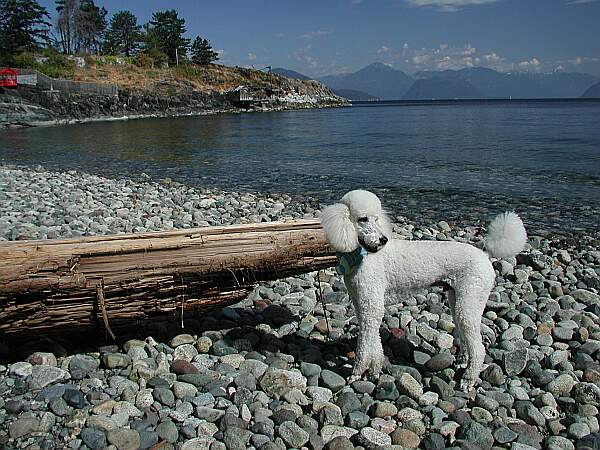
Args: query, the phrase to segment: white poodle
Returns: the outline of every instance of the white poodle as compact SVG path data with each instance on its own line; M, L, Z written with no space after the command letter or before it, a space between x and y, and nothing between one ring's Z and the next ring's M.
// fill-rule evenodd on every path
M460 387L465 391L474 388L484 364L485 350L482 340L480 328L482 315L495 279L495 273L488 256L500 258L512 257L522 250L527 240L525 228L520 218L514 213L499 214L491 223L484 242L487 254L475 247L464 243L441 241L412 241L393 239L391 226L377 196L370 192L362 190L354 190L344 195L340 202L324 209L321 218L327 241L338 253L338 272L342 273L359 322L359 331L356 354L356 361L351 381L358 379L368 370L375 376L379 375L385 360L379 331L384 313L386 294L396 292L400 293L426 287L442 281L452 288L448 295L450 307L460 340L460 354L466 368Z

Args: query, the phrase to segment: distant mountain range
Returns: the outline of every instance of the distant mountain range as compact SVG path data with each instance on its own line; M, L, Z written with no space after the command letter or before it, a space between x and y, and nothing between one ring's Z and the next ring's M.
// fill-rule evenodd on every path
M480 91L484 98L575 98L581 96L590 86L599 81L597 77L588 74L557 72L547 74L521 73L503 73L491 69L478 67L479 68L467 68L459 70L431 71L418 72L414 76L418 79L435 79L449 82L459 80ZM461 98L455 90L449 89L445 98ZM435 98L429 97L426 91L421 98Z
M589 88L583 93L582 98L600 98L600 81Z
M370 94L358 90L348 89L334 89L329 86L332 91L337 95L341 97L345 98L349 100L360 101L368 101L379 100L379 98ZM282 68L276 68L272 69L272 73L294 79L303 80L308 80L312 78L293 70Z
M480 90L470 83L464 80L458 79L446 79L439 77L434 77L416 80L402 98L410 100L421 99L452 99L456 98L463 99L479 99L486 97Z
M511 98L515 99L526 98L576 98L582 96L598 96L597 91L587 92L591 87L600 81L600 78L587 74L578 73L556 72L546 74L536 73L505 73L481 67L439 71L423 71L415 73L412 77L401 71L381 63L374 63L354 73L326 76L319 79L336 93L351 100L379 99L387 100L472 99ZM304 75L284 69L274 69L273 72L293 78L310 79Z
M272 69L272 73L274 73L278 75L284 76L288 78L302 80L310 80L311 78L305 75L295 71L283 68L276 68Z
M381 100L377 97L362 91L347 89L331 89L335 94L346 99L354 101L372 101Z
M400 99L406 93L415 80L403 72L392 68L382 63L373 63L358 71L350 74L332 75L318 79L333 90L341 89L361 91L382 99Z

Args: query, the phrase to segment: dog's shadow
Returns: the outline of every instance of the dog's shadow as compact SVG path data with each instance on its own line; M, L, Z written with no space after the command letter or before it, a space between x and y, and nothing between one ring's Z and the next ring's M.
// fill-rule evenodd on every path
M356 319L352 318L353 308L347 304L349 317L343 329L335 328L314 333L305 332L300 325L305 317L284 305L272 304L260 309L250 306L232 306L215 310L206 315L187 315L182 329L178 316L165 320L146 320L134 322L119 335L116 341L109 340L107 336L94 331L83 333L79 330L46 336L21 335L9 341L10 353L1 359L5 362L21 360L34 352L53 352L57 357L83 353L118 351L127 340L134 339L143 340L151 336L154 340L168 344L175 336L185 333L199 336L208 332L218 332L210 336L222 340L226 345L240 351L256 351L266 357L265 361L270 364L276 360L279 367L298 368L303 362L315 364L324 369L328 369L347 379L352 373L358 328ZM411 372L418 371L422 379L436 375L449 383L453 381L441 373L428 370L425 364L415 364L415 351L423 351L414 340L414 336L408 336L403 329L382 326L381 335L387 362L383 373L397 374L399 367ZM321 305L317 304L315 317L319 317L323 310ZM378 380L366 375L363 379L369 379L377 384ZM288 362L289 358L282 355L293 355L293 363ZM434 306L441 312L442 304ZM460 373L456 372L457 380ZM286 327L288 332L282 332Z

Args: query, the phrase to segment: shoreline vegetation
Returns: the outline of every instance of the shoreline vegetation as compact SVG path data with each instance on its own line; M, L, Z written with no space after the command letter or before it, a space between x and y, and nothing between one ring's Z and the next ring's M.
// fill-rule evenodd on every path
M8 128L56 125L97 121L124 120L157 117L169 117L229 113L278 111L292 109L350 106L347 100L337 96L322 84L311 80L294 80L252 69L228 67L213 64L199 67L152 69L141 68L126 62L124 58L86 57L82 62L85 66L74 71L72 80L89 82L107 82L117 86L118 95L108 95L50 90L34 86L21 85L16 89L0 89L0 128ZM252 100L239 102L236 90L241 90Z
M357 321L343 282L332 269L260 284L240 303L202 315L189 314L183 319L174 312L163 320L131 322L130 333L118 336L118 341L74 338L66 329L64 335L37 336L15 342L0 336L0 442L17 449L27 446L85 448L149 448L161 441L166 448L255 449L328 448L508 448L520 445L535 448L594 448L600 438L598 419L600 400L600 323L600 244L590 235L572 242L531 234L527 248L517 258L493 261L497 282L488 302L482 325L487 351L487 367L474 397L458 390L456 383L460 376L455 361L457 345L445 291L430 288L386 309L381 332L389 364L377 380L346 381L352 370ZM257 194L193 187L167 180L111 179L75 171L63 171L0 165L0 239L51 239L88 234L107 234L318 217L321 204L308 198L298 201L285 194ZM449 239L479 245L483 228L442 221L421 223L393 214L396 239ZM323 291L324 307L318 300L319 290Z
M36 81L22 79L17 88L0 88L0 128L59 124L121 118L158 117L227 112L262 111L349 105L348 101L336 95L321 83L311 80L294 80L272 73L270 66L261 69L234 67L216 64L220 56L206 37L197 36L193 39L187 37L186 20L174 9L153 12L151 20L144 24L138 24L138 18L130 11L114 11L110 17L108 10L91 0L56 0L53 25L49 11L35 0L2 0L0 11L0 66L39 72ZM61 80L97 83L97 92L107 93L100 85L111 85L110 95L83 93L85 86ZM54 86L47 76L56 79ZM24 75L31 76L31 72L24 71Z

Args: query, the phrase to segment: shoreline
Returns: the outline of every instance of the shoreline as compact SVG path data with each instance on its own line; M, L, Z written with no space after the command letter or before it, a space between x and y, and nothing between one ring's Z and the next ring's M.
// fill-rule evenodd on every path
M0 444L20 448L28 446L86 448L149 448L158 443L172 450L249 448L268 450L309 447L322 449L329 442L349 448L470 448L476 446L510 448L511 443L534 448L573 448L600 439L598 417L600 401L600 243L591 239L568 242L534 235L518 258L493 261L497 282L488 302L481 325L487 349L486 364L476 396L459 391L460 372L455 363L457 344L446 292L437 287L420 292L386 308L381 333L388 363L379 379L346 383L353 366L357 321L343 281L332 269L260 284L243 302L207 314L186 316L183 329L177 313L160 322L132 322L131 333L115 342L74 338L68 331L51 337L42 335L14 343L0 337ZM299 202L287 194L237 192L190 186L175 182L102 177L77 171L60 171L0 165L0 238L60 238L88 233L106 234L319 216L320 203L312 198ZM395 215L394 230L398 239L454 240L477 245L483 234L480 226L461 226L442 221L420 224ZM321 289L326 306L317 301Z
M4 123L0 123L0 130L20 129L24 128L47 127L89 123L108 122L116 122L133 120L187 117L197 117L224 114L265 113L273 112L292 111L306 109L343 108L351 107L351 104L329 105L321 105L308 104L304 105L294 105L256 109L234 108L218 109L178 112L169 112L115 116L108 116L81 118L61 119L47 121L31 122L26 124Z
M72 93L57 91L48 91L37 88L21 86L16 91L0 90L0 130L44 126L57 126L81 123L175 117L196 116L230 113L261 112L338 107L351 107L350 102L336 96L322 86L313 86L305 92L298 93L290 92L271 98L267 101L246 107L236 106L229 98L225 92L209 91L198 91L180 92L170 95L149 91L122 90L117 96Z

